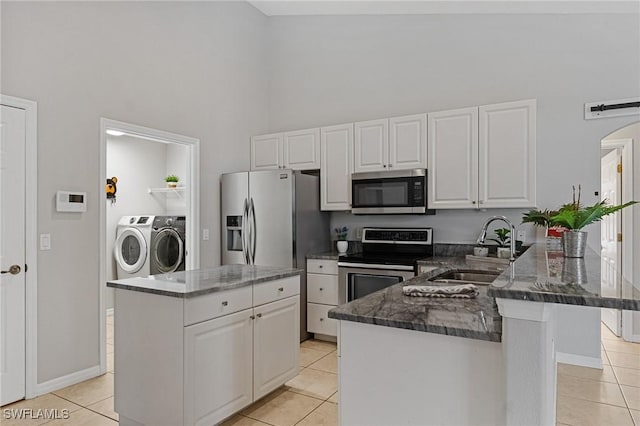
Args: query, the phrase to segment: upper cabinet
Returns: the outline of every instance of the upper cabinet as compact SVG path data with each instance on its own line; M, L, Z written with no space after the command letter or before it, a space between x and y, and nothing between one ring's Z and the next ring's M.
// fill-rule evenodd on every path
M355 123L354 162L354 172L368 172L401 169L425 168L427 158L426 129L427 114L421 114Z
M525 100L428 114L428 160L428 193L429 207L439 209L484 208L513 208L536 207L536 187L535 154L536 100Z
M301 130L267 135L255 136L251 138L251 170L259 170L284 168L296 170L312 170L320 168L320 128Z
M321 169L320 173L321 189L321 210L351 210L351 174L353 170L353 140L354 128L353 123L326 127L321 128Z
M536 100L526 100L479 107L479 174L482 178L479 187L479 207L484 208L536 207Z

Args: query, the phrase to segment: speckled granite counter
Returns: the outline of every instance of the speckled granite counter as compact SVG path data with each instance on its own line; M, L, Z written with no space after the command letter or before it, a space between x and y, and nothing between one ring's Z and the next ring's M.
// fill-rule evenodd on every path
M107 282L108 287L182 298L189 298L215 292L237 288L268 281L299 275L304 271L297 269L248 265L225 265L218 267L156 275L145 277L137 277Z
M401 289L405 285L438 285L427 280L432 277L446 271L466 268L483 269L476 266L470 267L463 258L457 257L451 258L439 257L429 261L439 263L440 268L356 300L329 311L329 318L442 334L497 342L501 342L502 322L494 299L488 296L486 286L479 286L480 293L478 297L473 299L439 299L404 296Z
M602 285L601 274L601 259L598 253L587 247L585 258L565 258L562 252L547 251L543 243L538 243L530 248L511 266L489 286L488 295L497 298L576 305L634 310L640 310L640 282L635 286L627 280L621 280L622 284L621 294L616 294Z

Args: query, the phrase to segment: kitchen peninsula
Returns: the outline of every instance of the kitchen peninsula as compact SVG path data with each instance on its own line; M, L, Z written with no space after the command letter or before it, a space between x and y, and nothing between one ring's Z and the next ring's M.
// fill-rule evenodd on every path
M250 265L227 265L213 268L126 279L110 282L106 285L115 289L115 411L119 413L120 425L176 425L215 424L276 389L298 374L300 270Z
M341 424L488 425L555 425L556 365L554 341L555 311L560 304L640 310L640 292L629 282L624 284L622 298L603 295L600 286L600 257L590 249L584 259L565 259L560 252L547 252L543 243L530 248L487 287L480 287L480 295L474 299L433 299L403 296L401 286L433 284L428 279L451 270L470 268L462 258L439 263L439 268L408 281L359 299L330 311L329 316L339 320L339 404Z

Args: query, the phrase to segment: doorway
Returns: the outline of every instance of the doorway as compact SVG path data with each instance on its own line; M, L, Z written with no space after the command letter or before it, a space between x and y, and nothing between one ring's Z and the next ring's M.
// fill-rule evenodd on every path
M604 218L601 224L601 262L602 294L622 298L622 280L633 282L634 275L640 274L640 262L633 257L634 245L639 230L634 228L634 218L639 216L635 208L628 208ZM638 147L634 150L634 141L640 140L640 123L635 123L610 134L601 140L601 192L602 198L613 204L622 204L634 199L639 199L640 185L638 181L640 177L635 170L639 161L638 154ZM615 335L621 336L626 340L640 342L640 316L635 313L613 309L602 309L602 321Z
M101 244L100 297L100 373L107 372L109 351L107 340L112 338L113 290L106 287L107 281L134 276L144 276L152 274L151 259L151 232L155 218L179 218L184 242L180 242L180 255L184 254L183 266L186 270L199 268L199 139L103 118L101 122L101 161L100 180L101 188L105 188L100 204L100 240ZM123 256L118 256L119 263L113 257L117 238L128 241L127 253L116 250L120 255L140 255L139 262L126 260L121 266ZM134 218L136 227L124 227L119 224L122 219ZM170 188L166 179L170 174L180 179L176 186ZM132 234L130 238L123 238L128 231ZM140 233L140 239L134 236ZM139 243L135 248L133 242Z

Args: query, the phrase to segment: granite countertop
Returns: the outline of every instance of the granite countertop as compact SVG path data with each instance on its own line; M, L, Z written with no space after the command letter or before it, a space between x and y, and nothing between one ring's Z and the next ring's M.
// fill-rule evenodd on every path
M141 277L130 278L107 282L107 287L155 294L181 298L190 298L210 293L233 289L263 282L299 275L304 271L297 269L249 265L223 265L223 266L194 270L177 272Z
M430 262L438 262L441 267L437 269L356 300L329 311L330 318L433 333L497 342L501 342L502 328L502 319L499 313L494 298L487 296L487 286L478 286L480 293L475 299L431 298L404 296L401 289L405 285L438 285L427 280L443 272L460 269L490 269L466 264L465 257L438 257L430 258Z
M489 286L488 293L490 297L531 301L632 310L640 310L640 283L635 286L627 280L618 278L622 284L620 294L602 284L601 275L601 256L588 247L584 258L565 258L561 251L547 251L544 243L537 243L529 249Z

